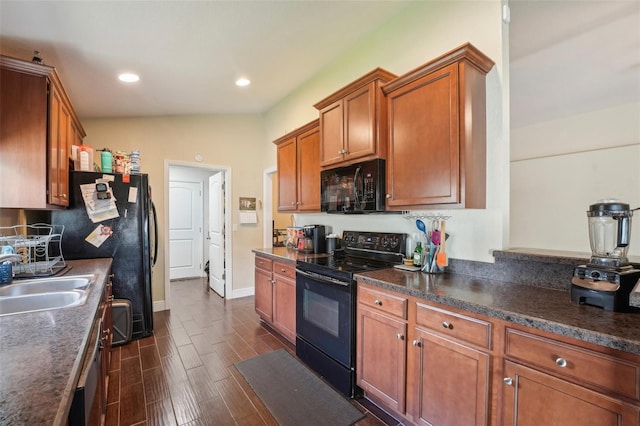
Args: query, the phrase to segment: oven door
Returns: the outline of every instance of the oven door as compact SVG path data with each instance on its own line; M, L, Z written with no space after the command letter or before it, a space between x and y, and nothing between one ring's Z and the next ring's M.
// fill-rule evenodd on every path
M354 348L353 340L355 313L353 308L355 293L355 286L350 282L345 282L336 280L313 273L296 269L296 329L297 337L304 340L347 368L352 368Z

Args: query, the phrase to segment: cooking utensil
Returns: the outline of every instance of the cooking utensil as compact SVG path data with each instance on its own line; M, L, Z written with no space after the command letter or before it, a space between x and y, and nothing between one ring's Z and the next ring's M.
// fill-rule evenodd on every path
M416 221L416 225L418 229L426 235L427 234L426 230L426 226L424 222L420 219L417 219Z
M425 223L420 219L417 219L416 221L416 225L419 230L422 231L423 234L425 239L425 247L426 249L426 245L430 240Z
M441 219L440 226L440 232L445 235L445 238L441 238L439 251L436 257L436 262L438 267L442 268L448 266L448 260L445 247L446 240L446 236L445 227L446 221Z
M431 234L431 240L433 244L438 245L440 244L441 240L441 231L440 231L436 229Z

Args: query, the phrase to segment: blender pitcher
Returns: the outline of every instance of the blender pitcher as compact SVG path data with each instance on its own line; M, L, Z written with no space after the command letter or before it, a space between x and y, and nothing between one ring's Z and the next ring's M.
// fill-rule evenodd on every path
M594 204L590 205L587 215L588 216L590 245L592 253L590 263L592 264L615 268L625 266L629 263L627 257L631 227L631 219L633 212L629 207L629 205L616 200L601 200Z

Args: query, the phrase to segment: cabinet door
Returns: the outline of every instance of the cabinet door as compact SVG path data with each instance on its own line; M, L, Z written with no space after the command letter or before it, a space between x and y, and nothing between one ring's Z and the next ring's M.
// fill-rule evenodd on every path
M278 146L277 151L278 189L278 211L293 211L297 210L297 190L296 186L297 182L296 139L297 138L293 137Z
M339 100L322 109L320 113L321 151L320 165L324 167L342 162L344 159L344 142L343 119L343 101Z
M317 127L297 137L298 182L297 186L299 203L298 208L299 211L320 211L320 142L319 129Z
M413 352L413 371L409 371L408 406L415 423L438 426L455 425L487 425L489 411L490 355L435 335L419 328L415 328L415 335L409 350Z
M509 361L505 361L503 395L502 421L505 426L513 425L524 426L554 425L571 426L637 426L640 419L640 414L638 410L624 404L617 400L568 382Z
M273 323L273 293L272 274L256 267L255 272L255 310L266 322Z
M68 191L69 187L68 180L68 143L70 120L70 114L68 109L62 102L59 92L52 86L50 86L49 136L48 147L49 151L48 156L48 200L49 204L68 206Z
M374 91L375 87L375 83L371 83L344 98L344 138L345 160L352 160L376 154L376 126L375 101Z
M46 140L47 134L47 85L46 78L17 72L2 68L0 76L0 156L2 163L0 170L0 182L6 183L0 192L0 208L33 208L37 209L45 207L47 186Z
M291 342L295 342L296 332L296 281L274 274L274 302L273 319L274 327L279 331Z
M460 203L460 162L458 112L458 69L456 63L419 79L388 94L389 142L387 189L387 206L392 207Z
M363 307L359 304L357 310L357 368L356 373L358 385L365 390L367 396L400 413L404 413L405 409L406 337L407 323L377 313Z

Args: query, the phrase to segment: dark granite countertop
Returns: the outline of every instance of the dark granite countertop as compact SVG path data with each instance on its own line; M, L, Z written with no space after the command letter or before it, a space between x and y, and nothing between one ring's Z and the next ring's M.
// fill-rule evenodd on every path
M640 308L630 313L616 313L589 306L571 304L568 279L574 266L584 264L591 254L552 250L515 248L493 252L497 264L451 260L453 273L437 274L432 275L420 272L408 272L393 268L356 274L356 278L363 282L431 301L573 338L611 348L640 355ZM306 255L290 249L280 248L253 249L253 252L278 260L295 260L326 255ZM633 306L640 306L640 282L632 294ZM531 285L529 277L539 282L542 268L552 278L544 277L542 286ZM628 258L636 267L640 267L640 260L637 256ZM511 264L518 263L519 268L505 267L505 263Z
M68 261L68 268L63 271L63 275L77 275L96 274L97 278L86 303L82 306L29 313L0 316L0 425L66 425L68 415L76 385L78 381L92 325L97 313L101 297L111 266L112 259L95 259Z
M420 272L407 272L392 268L356 274L356 280L427 300L569 337L611 348L640 355L640 309L630 313L617 313L605 311L600 308L571 304L569 291L558 290L451 273L437 274L432 275Z
M282 247L274 247L272 248L261 248L253 249L252 252L277 260L282 260L296 262L294 261L322 257L328 257L329 255L325 253L315 254L306 253L302 253L290 248Z

